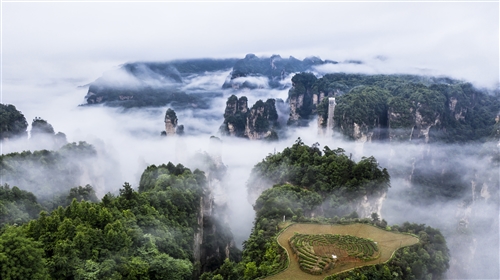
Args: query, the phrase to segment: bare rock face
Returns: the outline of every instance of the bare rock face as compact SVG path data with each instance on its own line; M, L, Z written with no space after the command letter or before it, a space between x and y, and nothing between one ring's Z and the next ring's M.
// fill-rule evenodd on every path
M224 123L220 126L221 135L241 137L255 140L264 139L277 138L277 134L274 130L278 127L278 114L276 108L276 101L273 99L268 99L265 103L261 100L257 101L255 105L250 109L248 107L247 98L243 96L238 99L235 95L231 95L226 103L226 107L224 117Z
M33 149L51 149L49 150L58 149L66 144L67 144L66 135L60 131L56 134L52 126L45 120L36 116L32 123L32 128L30 132L31 135L30 139L31 145Z
M178 121L175 111L169 108L166 113L164 123L165 121L165 128L166 136L172 136L176 134L176 130Z
M304 99L304 93L300 95L294 96L289 98L290 113L289 122L293 123L298 122L301 118L301 117L298 112L299 112L299 109L303 107Z
M368 142L372 142L373 134L374 136L374 131L368 128L366 124L363 124L359 125L356 123L354 123L353 133L353 137L357 143L358 142L363 143Z
M415 123L415 111L410 101L400 98L394 98L394 101L389 104L388 109L387 115L388 123L388 137L390 141L409 141L412 135L413 128Z
M199 202L200 206L198 216L198 231L194 233L193 254L194 260L200 264L195 278L197 279L201 273L211 270L214 265L221 265L226 258L230 258L236 249L235 243L230 229L227 223L228 218L227 205L227 185L224 183L227 169L220 157L221 140L216 137L211 137L210 142L210 147L215 148L209 153L205 152L197 154L191 161L199 169L205 172L207 180L206 188L204 189L204 193Z
M317 79L312 73L301 73L296 75L292 79L292 87L289 91L288 96L288 101L290 108L290 114L288 122L288 125L301 126L307 126L310 119L314 114L317 106L321 100L320 97L321 95L313 86Z
M247 97L243 96L238 99L238 97L232 94L228 99L226 103L226 108L224 114L224 123L220 126L220 131L222 135L230 136L243 137L245 130L246 120L248 112Z
M386 197L386 193L385 192L380 195L376 196L376 195L368 197L366 195L360 200L356 206L356 211L360 217L365 218L366 218L370 217L372 213L377 213L380 218L382 218L381 214L381 210L383 205L383 203Z
M325 136L327 133L327 127L323 126L323 123L326 123L324 116L320 115L318 115L317 125L318 127L318 135L321 136Z
M447 278L452 279L462 278L467 279L497 279L499 272L498 268L486 269L483 267L492 267L489 264L497 264L499 257L495 254L498 250L498 237L499 220L498 217L498 203L493 196L497 196L498 188L489 188L493 185L498 186L498 174L488 174L479 169L470 182L470 192L472 200L468 201L464 201L458 204L455 212L456 232L449 237L447 235L447 243L450 250L450 267L447 273ZM484 264L482 260L488 260L488 264ZM496 214L489 215L484 213L496 213Z
M267 138L272 137L273 133L276 134L273 129L276 125L278 118L277 112L275 106L275 99L268 99L265 103L261 100L257 101L250 111L249 115L247 117L247 121L245 129L245 136L252 140L258 140Z
M224 89L232 88L233 90L263 88L283 88L282 82L292 73L307 71L312 69L312 67L329 63L334 64L338 62L330 61L324 61L316 57L308 57L303 60L299 60L293 57L283 58L279 55L273 55L270 57L258 57L254 54L247 54L244 59L240 59L234 63L232 72L222 87Z
M404 110L398 110L393 107L389 107L388 112L388 120L389 140L394 141L421 141L428 143L430 139L430 132L433 127L437 127L441 122L441 116L439 112L435 112L429 113L429 109L427 104L418 103ZM421 113L425 111L425 114Z
M434 118L430 119L425 119L422 115L420 111L420 107L416 110L415 115L415 125L413 129L412 128L412 132L410 140L419 139L423 139L425 143L429 143L429 134L430 130L432 127L437 125L440 121L440 117L439 113L434 113Z

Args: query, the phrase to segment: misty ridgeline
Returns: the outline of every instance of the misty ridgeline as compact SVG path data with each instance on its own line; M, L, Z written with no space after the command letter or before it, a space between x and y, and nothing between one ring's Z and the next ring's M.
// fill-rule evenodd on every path
M311 57L303 60L274 56L262 58L249 54L243 59L211 59L181 60L163 63L129 63L104 75L89 85L85 101L74 114L60 118L83 117L88 125L57 133L48 121L36 116L29 127L21 107L4 104L0 107L0 138L2 142L0 202L0 277L7 279L252 279L278 274L288 265L288 253L276 242L283 223L349 224L364 223L392 232L412 234L420 239L418 244L399 249L389 261L337 274L321 274L329 279L499 279L498 239L500 107L498 90L478 89L469 83L448 78L408 75L374 75L341 73L342 65L363 64L359 61L338 62Z

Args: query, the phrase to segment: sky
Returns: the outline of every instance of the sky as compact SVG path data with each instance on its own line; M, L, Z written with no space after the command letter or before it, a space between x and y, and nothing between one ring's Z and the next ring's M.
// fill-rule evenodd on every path
M13 104L22 111L29 124L34 117L43 117L58 131L65 132L70 142L85 140L103 149L112 160L111 166L119 162L121 176L115 190L125 181L130 181L134 186L146 165L178 161L176 140L162 141L156 137L163 128L163 116L166 108L130 111L124 115L114 108L98 107L81 107L88 89L84 86L125 63L137 61L167 61L176 59L243 57L250 52L262 57L278 53L283 57L293 56L300 59L313 56L336 61L361 60L365 64L328 66L316 70L374 73L404 73L448 76L469 81L479 87L499 88L499 2L442 2L438 3L380 2L315 2L232 3L226 2L152 2L148 3L130 2L1 2L1 103ZM231 228L245 228L241 233L235 232L239 243L249 234L254 212L245 197L245 184L253 165L275 150L280 151L300 136L308 146L317 141L334 148L340 145L357 157L374 154L381 159L388 156L387 148L375 146L360 147L355 144L330 140L317 140L317 130L313 125L276 144L249 143L239 139L226 139L222 159L230 170L227 185L234 187L228 192L230 207L237 215L230 217ZM222 121L226 96L215 101L209 114L220 114L221 119L195 118L192 111L178 111L179 124L207 131L202 137L188 136L184 141L193 154L207 149L209 135L216 132ZM222 72L194 78L190 84L206 83L208 78L218 90L229 72ZM404 146L394 148L402 163L409 164L419 152L413 152ZM436 210L423 212L455 213L459 202L453 201L446 205L435 205ZM267 90L266 96L286 98L288 92ZM249 97L249 106L264 95L255 90ZM395 194L405 186L394 179L391 192ZM463 164L477 166L482 160L469 157ZM389 222L399 222L397 215L386 214ZM421 221L437 225L423 214ZM101 196L109 187L98 191ZM391 203L399 203L396 197Z
M197 2L193 3L165 2L136 3L56 2L3 2L2 9L2 86L23 84L46 85L63 80L78 85L93 81L106 71L126 62L139 61L162 61L184 58L215 57L241 57L250 52L261 56L276 54L301 58L314 55L322 58L340 61L351 59L367 61L364 71L426 73L450 76L470 81L483 86L492 87L499 83L499 2L441 3L370 2L260 3ZM15 100L16 90L8 88L1 91L6 101ZM382 64L375 57L384 58ZM29 95L36 96L38 92L34 91Z

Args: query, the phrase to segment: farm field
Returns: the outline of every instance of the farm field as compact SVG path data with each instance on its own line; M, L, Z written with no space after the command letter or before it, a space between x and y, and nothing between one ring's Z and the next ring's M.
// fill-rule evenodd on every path
M278 238L278 243L287 250L290 261L290 266L282 272L266 279L280 280L285 279L322 279L327 276L362 266L371 265L385 262L390 259L394 251L401 247L412 245L419 242L418 238L404 234L389 232L370 225L362 224L338 225L306 224L293 224L283 231ZM374 260L363 262L353 262L343 263L335 267L327 272L320 275L313 275L305 272L300 269L298 261L293 252L288 241L295 233L316 235L319 234L333 234L350 235L363 238L371 239L377 243L380 252L380 257Z

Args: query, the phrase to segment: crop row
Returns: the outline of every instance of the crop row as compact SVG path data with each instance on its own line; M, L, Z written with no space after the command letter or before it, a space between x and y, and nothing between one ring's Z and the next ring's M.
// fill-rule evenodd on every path
M312 246L328 246L332 245L347 251L349 255L362 258L371 256L378 251L377 245L372 241L368 239L356 237L348 235L333 235L329 234L317 235L312 235L296 234L289 240L291 247L303 248L307 245ZM308 253L304 253L308 255L314 254L312 252Z
M327 256L318 256L314 251L314 246L324 246L337 248L346 252L351 257L365 261L373 259L374 252L378 252L378 246L371 240L348 235L341 235L323 234L317 235L297 234L297 233L288 240L293 253L297 256L300 268L305 271L312 274L320 274L324 271L331 269L339 259Z

